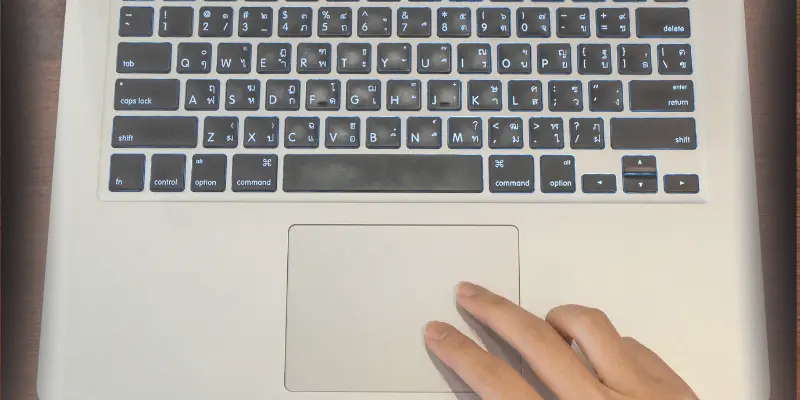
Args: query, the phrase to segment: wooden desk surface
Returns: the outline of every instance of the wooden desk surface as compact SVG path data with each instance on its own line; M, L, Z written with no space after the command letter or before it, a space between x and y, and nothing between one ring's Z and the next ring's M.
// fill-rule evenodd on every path
M37 398L35 387L53 150L57 107L64 0L2 0L2 94L3 98L2 145L2 240L2 328L2 397L9 400L33 400ZM795 340L796 303L794 280L788 278L794 269L795 245L794 227L789 216L795 208L793 185L794 157L788 140L793 136L795 95L789 85L795 60L791 51L785 51L783 45L794 38L794 13L787 13L793 3L785 0L779 7L774 0L746 0L751 84L758 176L758 189L770 334L770 356L774 400L795 398L795 363L800 366L800 358L795 359Z

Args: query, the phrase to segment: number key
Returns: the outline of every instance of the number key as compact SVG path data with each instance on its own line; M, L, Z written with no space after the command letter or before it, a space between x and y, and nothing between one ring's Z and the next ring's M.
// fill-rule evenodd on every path
M279 11L278 30L278 36L283 37L311 37L312 30L313 10L309 7L281 7Z
M498 37L505 38L510 37L510 23L511 19L510 14L510 9L506 8L480 8L477 10L478 20L478 37Z
M387 37L391 36L391 8L385 7L362 7L358 9L358 35L361 37Z
M159 36L164 37L191 37L193 33L194 8L190 7L162 7L160 11L159 32Z
M273 9L270 7L241 7L239 15L239 37L271 37L272 33L272 18Z
M548 38L551 36L550 17L550 12L548 8L522 7L517 9L517 37L529 37Z
M398 31L397 34L400 37L431 37L431 12L429 8L421 7L402 7L398 9L397 20Z
M198 35L201 37L228 37L232 36L233 30L233 9L230 7L201 7L200 10L199 30Z
M437 23L439 37L470 37L471 33L471 9L464 7L454 8L450 7L438 8Z
M321 7L318 13L318 36L323 37L351 37L352 15L351 9L346 7Z

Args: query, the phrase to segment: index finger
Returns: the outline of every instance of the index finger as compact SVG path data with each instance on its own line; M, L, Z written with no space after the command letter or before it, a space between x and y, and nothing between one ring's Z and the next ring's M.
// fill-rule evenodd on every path
M425 342L429 349L446 365L451 369L484 400L542 400L541 396L506 362L480 348L477 344L450 325L435 321L429 323L425 329Z
M457 302L474 317L494 331L520 353L535 374L559 399L602 399L608 389L596 379L559 334L548 323L502 297L474 284L463 282L457 287Z

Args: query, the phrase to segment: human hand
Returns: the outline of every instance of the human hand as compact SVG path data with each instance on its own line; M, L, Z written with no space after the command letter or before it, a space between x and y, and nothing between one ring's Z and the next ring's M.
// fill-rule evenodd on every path
M534 373L555 396L562 400L697 400L696 396L688 385L656 354L632 338L621 337L604 313L599 310L576 305L564 305L552 309L543 321L504 298L476 285L461 283L457 289L457 303L479 321L491 329L518 351ZM542 400L541 396L509 365L497 357L485 351L453 327L441 322L431 322L425 328L425 343L434 354L485 400ZM574 339L597 374L596 378L569 345Z

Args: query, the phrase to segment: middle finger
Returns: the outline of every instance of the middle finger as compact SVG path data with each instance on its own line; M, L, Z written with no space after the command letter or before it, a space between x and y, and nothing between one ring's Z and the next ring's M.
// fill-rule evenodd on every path
M461 283L458 287L458 304L480 321L494 331L519 352L539 379L559 398L573 399L603 399L603 385L595 378L558 333L543 320L529 313L506 299L479 286L468 283Z

